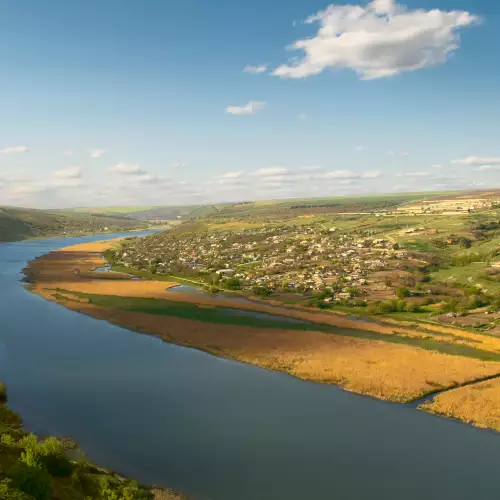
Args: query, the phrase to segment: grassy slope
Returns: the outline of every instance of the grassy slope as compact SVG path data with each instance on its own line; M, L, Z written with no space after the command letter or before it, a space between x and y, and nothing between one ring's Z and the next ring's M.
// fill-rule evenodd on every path
M67 235L78 235L86 233L101 232L107 227L108 231L125 230L140 228L142 224L137 221L115 216L98 216L85 213L74 213L65 211L28 209L7 207L0 207L0 241L14 241L37 237Z

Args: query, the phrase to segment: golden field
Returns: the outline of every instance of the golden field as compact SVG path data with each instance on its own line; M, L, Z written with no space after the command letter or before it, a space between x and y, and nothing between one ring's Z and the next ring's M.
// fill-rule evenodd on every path
M108 241L69 247L42 257L30 264L27 273L33 283L32 290L50 300L58 300L63 295L65 306L82 313L142 332L156 335L169 342L205 350L217 355L288 373L302 379L338 385L348 390L382 399L403 402L414 400L438 389L450 388L471 381L500 373L500 363L444 354L407 345L358 338L322 332L320 324L352 329L376 331L382 339L386 335L426 336L428 332L388 323L361 322L342 316L325 313L315 313L302 309L280 310L278 314L318 323L318 331L252 327L244 325L215 324L201 321L97 306L70 293L72 292L125 297L151 298L194 303L204 307L235 307L235 303L228 300L187 296L168 289L176 284L162 281L105 280L87 274L103 264L102 253L114 243ZM240 303L238 308L270 313L277 313L272 306L261 303ZM443 339L449 342L452 331L466 339L465 332L443 327ZM487 344L493 351L500 346ZM440 338L437 331L433 338ZM474 339L471 343L478 346Z
M452 418L455 418L478 427L489 428L500 432L500 378L483 382L456 389L437 395L432 402L427 402L419 407L430 412Z

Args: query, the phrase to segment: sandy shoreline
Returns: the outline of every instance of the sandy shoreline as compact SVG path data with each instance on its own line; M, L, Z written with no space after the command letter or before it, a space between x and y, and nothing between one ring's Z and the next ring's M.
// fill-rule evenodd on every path
M434 327L416 328L411 325L356 320L345 316L307 311L300 308L277 309L271 305L255 302L241 303L219 298L191 296L171 290L178 283L161 281L101 279L92 270L103 265L102 253L120 240L109 240L64 248L41 257L28 265L26 273L31 283L31 290L47 299L62 302L64 306L84 314L141 332L156 335L168 342L200 349L221 356L249 363L269 369L282 371L306 380L338 385L346 390L386 400L408 402L440 389L452 388L464 383L500 373L500 363L446 354L408 345L381 341L387 334L421 338L430 335L443 343L456 335L456 344L469 345L493 352L500 352L500 340L446 327ZM212 324L197 320L99 306L70 293L129 298L148 298L176 303L189 303L198 307L235 308L295 318L318 324L318 331L306 330L268 329L242 325ZM379 333L379 340L352 337L322 332L321 325Z

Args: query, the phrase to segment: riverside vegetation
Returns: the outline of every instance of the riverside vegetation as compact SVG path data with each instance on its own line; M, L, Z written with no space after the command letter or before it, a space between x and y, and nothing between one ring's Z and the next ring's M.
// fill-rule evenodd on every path
M0 500L88 500L92 499L105 500L182 500L182 496L169 490L151 488L139 485L138 483L96 466L82 459L74 461L68 457L75 445L70 440L51 437L42 440L24 431L20 417L8 407L5 386L0 383Z

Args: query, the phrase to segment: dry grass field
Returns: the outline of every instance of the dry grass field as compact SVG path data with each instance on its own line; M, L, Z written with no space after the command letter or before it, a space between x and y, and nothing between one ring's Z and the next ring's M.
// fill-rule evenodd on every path
M421 405L421 409L437 414L452 418L455 418L479 427L488 428L500 431L500 378L487 381L452 390L436 396L432 402L425 403Z
M159 281L110 280L86 277L86 273L103 265L102 252L111 246L109 241L70 247L44 256L30 264L27 273L33 283L32 290L50 300L62 300L65 306L85 314L145 333L154 334L169 342L196 348L221 356L249 363L269 369L282 371L303 379L338 385L347 390L387 400L405 402L417 399L431 392L500 373L500 363L460 356L453 356L404 344L382 341L392 335L415 337L429 336L429 332L390 323L360 322L347 317L324 313L315 313L302 309L279 310L279 315L317 323L317 329L268 328L244 325L210 323L205 321L99 306L81 298L81 294L92 294L117 298L149 298L181 303L192 303L206 308L235 307L235 303L229 300L189 296L168 290L174 283ZM330 326L370 331L379 334L377 339L353 338L346 330L333 333L324 331ZM271 305L256 303L238 303L237 308L276 314L276 309ZM443 326L432 337L448 341L457 331ZM458 330L457 343L464 342L476 346L479 341ZM494 351L500 346L487 343L497 339L487 339L484 344Z

